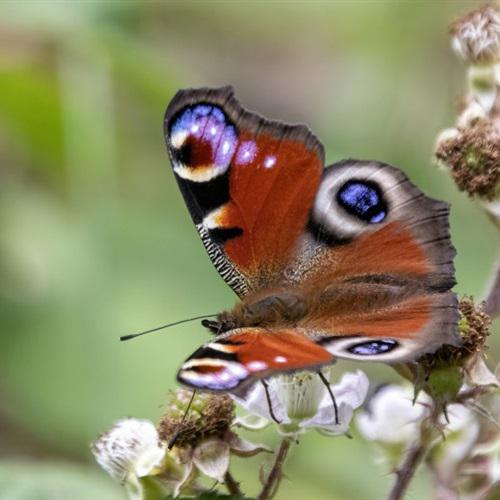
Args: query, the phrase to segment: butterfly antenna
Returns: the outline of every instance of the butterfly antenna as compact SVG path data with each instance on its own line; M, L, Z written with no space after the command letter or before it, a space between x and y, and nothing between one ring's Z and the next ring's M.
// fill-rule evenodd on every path
M182 427L186 419L192 404L197 391L196 392L196 388L192 393L190 400L182 418L178 426L176 431L172 437L169 441L167 446L169 451L170 450L171 450L175 444L179 436L182 429Z
M332 401L334 409L335 417L335 424L339 426L339 422L338 407L334 395L329 382L321 371L318 371L318 374L321 380L324 384L328 391Z
M124 335L120 337L120 341L125 341L130 340L143 335L164 329L192 321L217 316L215 313L210 315L204 315L190 318L163 325L158 327L141 332L132 334Z

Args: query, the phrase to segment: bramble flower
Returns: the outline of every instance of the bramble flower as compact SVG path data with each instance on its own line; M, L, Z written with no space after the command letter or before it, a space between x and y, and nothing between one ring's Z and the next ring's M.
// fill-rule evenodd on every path
M500 398L498 393L488 397L487 408L477 401L469 408L461 405L451 405L450 410L450 423L446 430L446 440L437 444L430 452L428 458L428 463L433 473L438 491L443 493L453 494L452 498L476 499L485 498L494 498L490 496L500 486L500 430L495 416L500 408Z
M483 352L485 348L485 343L490 333L491 318L484 312L484 304L475 305L471 297L464 296L459 303L459 309L461 317L459 324L459 330L461 338L461 346L444 345L433 353L424 355L415 362L405 364L408 371L412 375L408 377L415 385L416 394L423 390L427 392L432 398L445 412L448 403L463 402L463 393L472 388L482 390L486 390L496 385L494 377L484 363Z
M464 473L471 477L476 483L479 478L481 482L480 488L485 495L480 498L485 498L490 491L500 486L500 434L497 434L495 438L490 440L475 447L471 454L471 458L464 467Z
M323 433L331 435L343 434L347 432L355 409L359 408L365 400L368 391L369 381L365 374L359 370L355 373L345 373L339 383L329 387L333 394L338 408L338 421L336 421L335 407L328 389L317 374L309 372L302 372L291 375L283 375L275 377L267 382L268 397L263 383L256 383L243 398L233 396L234 400L252 415L236 419L235 424L254 430L264 427L272 422L277 423L278 431L284 436L293 436L314 428ZM330 376L330 370L323 370L327 381Z
M393 384L383 386L369 399L364 411L358 414L356 418L357 428L366 439L382 443L395 444L406 443L415 438L417 431L417 424L425 417L429 415L428 398L424 395L419 402L413 403L413 388L409 385L402 386Z
M107 432L100 435L92 447L92 452L100 466L114 478L125 485L131 499L143 499L143 486L140 479L151 474L160 464L165 454L165 446L161 444L157 430L150 421L128 418L119 421Z
M471 453L478 441L480 434L480 422L478 416L472 410L461 404L449 404L446 417L442 414L434 424L430 424L432 413L432 401L426 394L421 395L420 400L413 405L411 385L401 386L389 385L381 388L369 401L366 409L357 415L356 422L359 432L367 439L374 442L380 450L382 459L391 469L395 468L409 448L421 439L421 426L428 422L432 433L428 435L429 447L428 463L436 477L437 482L442 486L451 484L459 475L456 470Z
M429 398L425 395L421 395L418 402L413 403L414 396L413 389L409 384L403 386L390 384L380 387L368 401L363 410L356 416L356 425L358 430L366 439L375 443L380 452L380 459L392 469L396 467L406 448L417 439L420 424L422 420L430 415Z
M469 92L464 99L465 105L457 120L456 128L447 129L438 135L435 150L437 164L448 167L459 189L481 199L487 211L493 213L487 206L500 196L500 159L499 155L500 133L500 4L484 6L458 19L451 27L452 45L456 53L468 62L469 66L467 76Z
M449 406L447 413L448 419L447 423L442 416L440 422L443 427L444 434L443 438L438 438L435 444L429 452L428 461L438 483L449 488L452 484L459 476L457 469L465 458L469 456L479 436L480 429L480 425L476 415L471 410L464 406L459 404L454 404Z
M231 429L234 413L234 404L227 395L198 394L193 397L192 391L180 389L172 394L165 414L159 423L158 431L150 421L130 418L118 421L110 430L99 437L91 448L100 466L114 478L124 485L131 500L143 500L151 498L162 498L172 494L176 498L179 494L194 495L205 491L198 482L200 473L220 482L226 482L231 453L243 457L249 457L263 451L270 451L266 446L254 444L236 435Z
M459 189L468 193L472 196L477 196L490 201L498 197L500 188L500 151L498 146L500 142L500 132L488 120L479 120L475 125L464 129L457 129L455 134L448 133L448 136L440 135L436 148L435 155L439 163L448 166L452 176Z
M500 60L500 7L493 5L485 5L479 9L471 12L456 20L450 27L450 33L452 37L452 46L457 55L465 60L473 63L482 64L491 63Z
M264 451L271 452L266 446L254 444L236 435L231 429L234 416L234 404L229 396L206 393L196 394L192 400L192 390L178 389L171 397L167 409L158 426L160 438L164 441L173 444L170 454L174 456L177 464L183 467L184 471L182 478L173 484L174 497L192 485L193 480L197 477L199 472L219 482L223 483L229 468L231 453L241 457L250 457Z

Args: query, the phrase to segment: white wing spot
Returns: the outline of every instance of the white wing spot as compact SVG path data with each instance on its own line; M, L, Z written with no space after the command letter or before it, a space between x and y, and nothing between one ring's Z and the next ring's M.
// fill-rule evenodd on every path
M269 367L268 366L267 363L266 363L262 361L253 361L248 363L247 368L251 371L259 371L264 370Z
M273 167L275 165L276 161L276 157L272 156L267 156L264 162L264 167L269 169Z
M274 360L277 363L285 363L287 362L287 358L283 356L279 355L275 357Z

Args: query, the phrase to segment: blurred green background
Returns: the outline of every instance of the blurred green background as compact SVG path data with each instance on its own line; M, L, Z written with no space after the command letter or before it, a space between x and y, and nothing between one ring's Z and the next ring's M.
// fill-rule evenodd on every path
M233 84L243 104L268 116L292 122L307 122L326 145L328 163L346 157L379 159L402 167L429 195L452 202L452 231L457 255L458 292L482 297L498 244L497 234L481 211L430 163L435 133L454 122L455 103L464 85L464 67L450 51L446 25L457 15L478 4L469 1L247 2L3 2L0 6L0 468L0 497L12 499L81 498L120 499L124 492L94 465L88 444L119 417L134 416L157 420L179 363L208 337L197 322L122 345L118 336L195 315L217 312L234 304L235 297L210 265L176 186L165 151L161 125L165 106L179 87ZM382 499L392 480L363 439L328 438L313 434L305 435L286 468L288 477L277 498ZM247 462L235 458L234 473L248 493L256 494L260 457ZM375 384L397 379L387 366L365 366ZM426 498L429 479L423 473L412 487L410 498ZM270 432L252 438L274 444L277 438ZM500 338L491 339L492 355L498 358ZM338 372L355 365L339 363Z

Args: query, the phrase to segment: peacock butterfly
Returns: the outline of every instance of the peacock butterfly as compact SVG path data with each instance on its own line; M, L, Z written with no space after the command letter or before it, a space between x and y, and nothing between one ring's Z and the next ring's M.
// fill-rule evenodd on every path
M216 336L190 356L178 371L178 381L197 389L243 394L254 381L294 370L316 370L340 358L391 363L413 360L446 344L459 343L457 298L451 290L455 283L453 261L455 251L449 239L448 204L427 197L398 169L382 162L347 159L324 169L324 147L306 126L270 121L241 107L231 87L180 90L166 110L164 125L166 142L174 174L202 241L215 268L241 300L232 310L219 314L217 320L204 323Z

